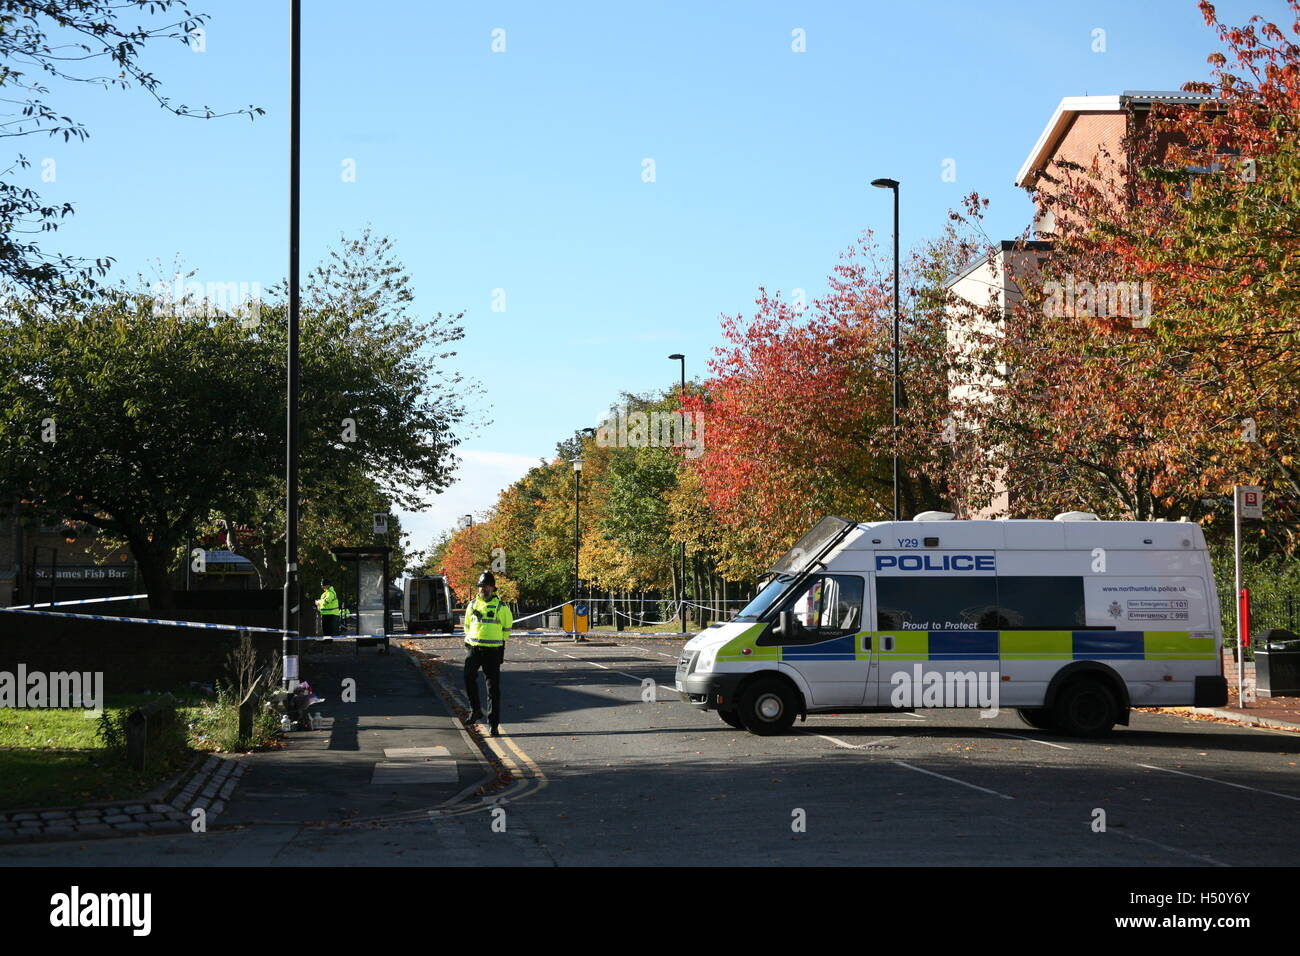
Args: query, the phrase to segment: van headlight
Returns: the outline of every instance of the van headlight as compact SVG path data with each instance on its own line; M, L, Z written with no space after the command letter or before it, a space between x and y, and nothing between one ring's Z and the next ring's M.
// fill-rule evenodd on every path
M701 651L698 655L693 669L693 673L712 672L717 652L715 649Z

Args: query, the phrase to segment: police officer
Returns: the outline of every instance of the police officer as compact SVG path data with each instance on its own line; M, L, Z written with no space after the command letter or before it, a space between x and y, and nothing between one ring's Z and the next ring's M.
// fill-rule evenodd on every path
M340 610L339 599L333 586L327 581L322 581L322 595L315 603L321 615L323 635L328 636L335 636L339 633Z
M472 709L467 722L471 724L482 719L477 676L481 667L487 680L489 699L488 718L491 736L497 737L500 717L500 669L504 654L505 645L513 620L510 610L496 595L494 574L485 570L478 579L479 594L466 608L465 643L467 650L464 668L466 694Z

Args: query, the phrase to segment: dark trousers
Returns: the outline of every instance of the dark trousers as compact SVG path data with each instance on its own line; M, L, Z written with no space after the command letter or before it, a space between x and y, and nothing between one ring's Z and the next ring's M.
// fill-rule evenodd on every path
M328 636L334 636L338 634L339 620L340 616L337 614L322 614L321 617L323 635Z
M464 664L464 676L466 695L470 704L471 711L481 713L478 683L478 672L481 668L487 681L489 704L488 720L490 725L495 727L499 724L500 712L500 670L504 655L504 646L496 647L482 647L467 645L467 654Z

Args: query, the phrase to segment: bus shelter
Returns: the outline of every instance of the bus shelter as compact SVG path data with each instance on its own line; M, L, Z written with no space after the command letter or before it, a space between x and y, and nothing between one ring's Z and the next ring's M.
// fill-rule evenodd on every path
M342 547L330 549L336 560L343 566L354 566L357 599L356 614L356 647L382 644L381 653L389 653L389 629L388 624L389 556L392 549L386 546Z

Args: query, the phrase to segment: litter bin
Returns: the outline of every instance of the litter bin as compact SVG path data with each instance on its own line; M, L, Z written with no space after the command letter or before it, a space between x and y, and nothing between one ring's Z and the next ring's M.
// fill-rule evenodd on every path
M546 617L546 627L552 629L560 629L562 625L562 616L561 612L549 612Z
M1274 629L1256 637L1254 660L1255 664L1257 694L1262 697L1300 697L1300 637L1285 629Z

